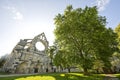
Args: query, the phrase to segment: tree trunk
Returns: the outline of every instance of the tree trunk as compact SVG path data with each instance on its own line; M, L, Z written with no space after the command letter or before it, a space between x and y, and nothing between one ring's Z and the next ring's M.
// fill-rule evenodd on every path
M83 68L84 72L84 75L89 75L88 70L87 68Z
M68 72L70 73L70 68L68 68Z

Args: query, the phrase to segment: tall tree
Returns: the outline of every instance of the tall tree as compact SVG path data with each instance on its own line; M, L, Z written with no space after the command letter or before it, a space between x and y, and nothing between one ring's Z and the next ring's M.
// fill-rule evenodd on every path
M98 15L98 12L96 7L86 7L83 9L81 8L73 9L71 5L65 9L65 10L63 14L58 14L55 18L55 23L56 27L54 31L55 37L56 35L56 39L58 42L58 46L59 44L60 48L65 50L68 52L70 56L68 58L72 59L71 62L73 61L73 63L80 65L83 69L85 73L87 73L89 68L90 69L93 65L93 61L96 59L100 59L107 62L109 61L107 59L110 57L113 51L112 50L112 41L114 41L114 39L110 36L114 36L113 35L110 30L105 28L106 22L106 18ZM71 55L72 57L72 58L70 57ZM111 50L112 52L110 52Z

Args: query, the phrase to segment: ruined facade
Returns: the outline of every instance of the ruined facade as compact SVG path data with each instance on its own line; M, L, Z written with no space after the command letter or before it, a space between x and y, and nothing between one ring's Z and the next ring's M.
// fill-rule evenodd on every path
M4 71L14 73L33 73L42 72L46 72L46 71L51 69L50 61L51 61L49 57L46 53L47 47L48 49L49 44L46 38L44 33L42 33L36 36L32 39L28 39L20 40L16 46L14 48L8 59L5 64L3 68L4 68ZM36 44L39 42L42 43L44 46L45 47L44 50L39 50L36 48Z

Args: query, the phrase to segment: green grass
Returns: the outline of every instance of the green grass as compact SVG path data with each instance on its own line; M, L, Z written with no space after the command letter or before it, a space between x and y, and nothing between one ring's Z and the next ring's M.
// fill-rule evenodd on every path
M114 75L120 79L120 74L114 74Z
M89 76L86 76L81 73L49 73L45 74L33 75L32 76L28 75L30 76L21 76L7 77L1 77L0 80L103 80L105 76L105 74L93 74ZM119 74L114 75L120 78L120 74Z

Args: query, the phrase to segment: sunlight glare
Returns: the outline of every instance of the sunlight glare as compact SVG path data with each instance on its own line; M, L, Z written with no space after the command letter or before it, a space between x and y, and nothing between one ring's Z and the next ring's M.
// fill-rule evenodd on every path
M22 78L14 79L17 80L56 80L54 77L50 76L29 76L31 77Z
M60 76L64 77L66 75L64 74L60 74Z
M42 44L44 43L38 42L37 41L36 45L35 45L38 50L43 51L45 48L46 47Z

